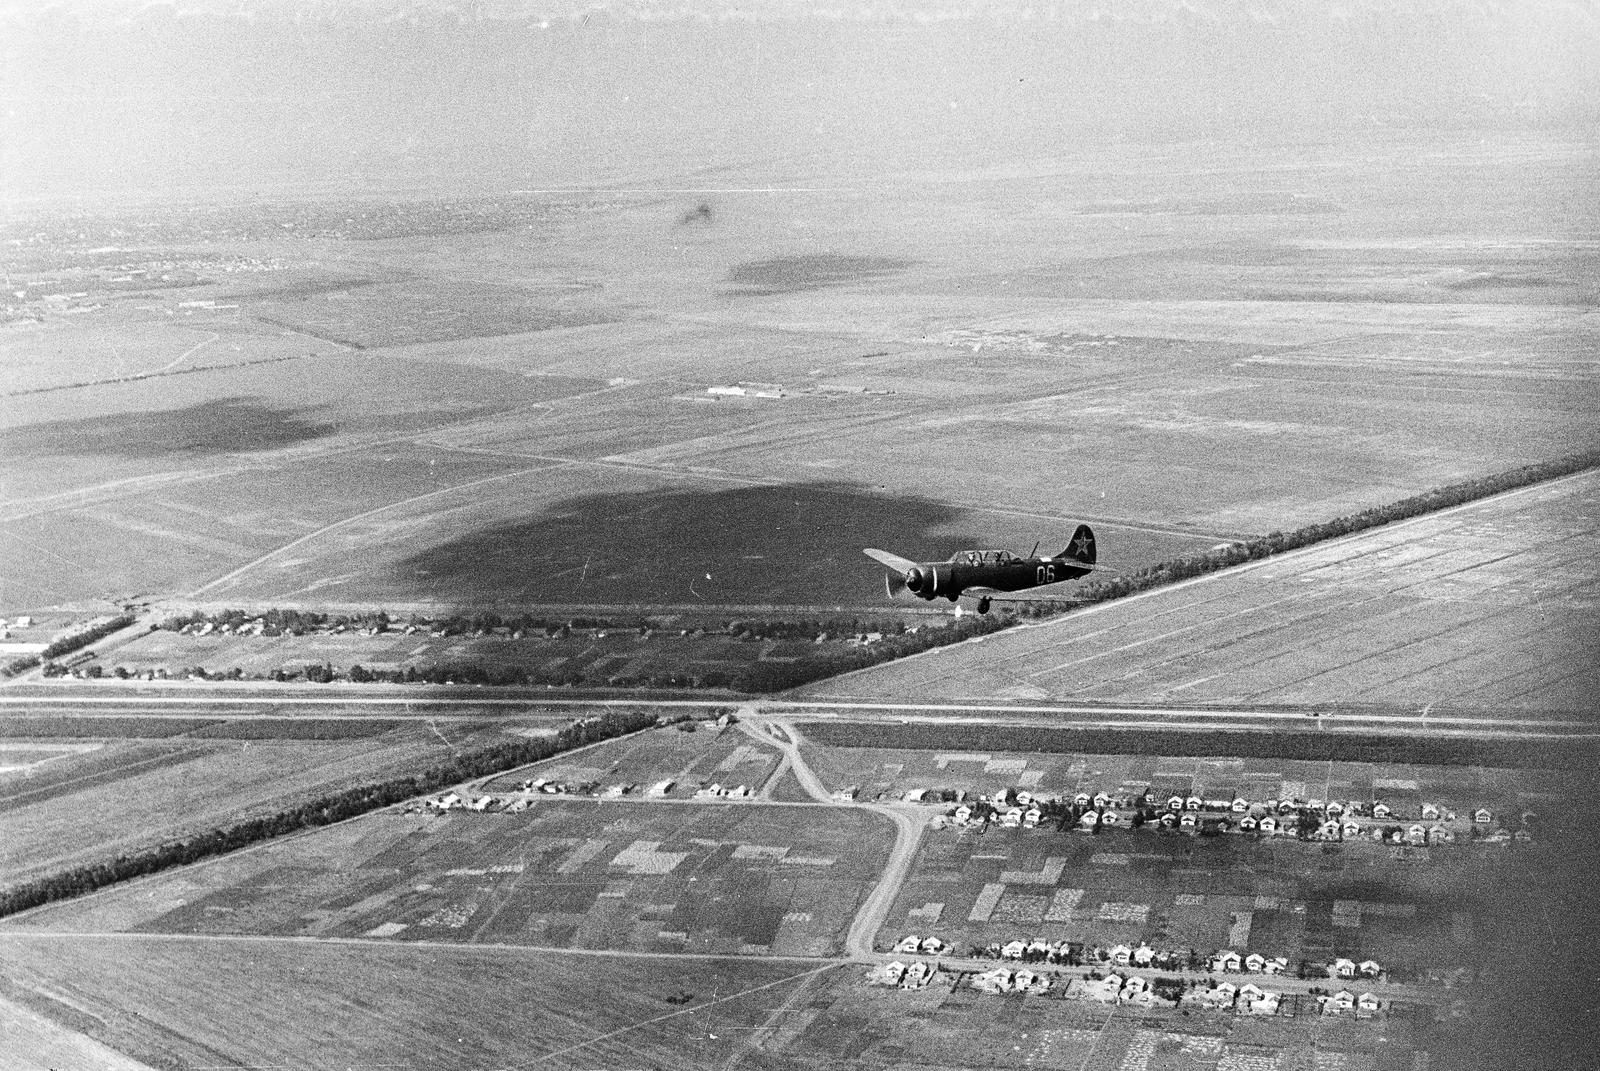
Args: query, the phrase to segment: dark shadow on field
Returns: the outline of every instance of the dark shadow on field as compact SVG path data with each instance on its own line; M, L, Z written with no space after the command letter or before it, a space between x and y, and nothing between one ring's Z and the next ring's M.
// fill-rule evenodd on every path
M427 598L478 606L499 603L637 604L641 603L774 604L869 604L886 600L881 566L863 556L862 547L879 547L920 560L940 559L978 543L977 538L953 529L961 514L956 508L918 496L869 493L850 483L818 483L592 494L562 501L543 514L486 527L407 557L394 566L397 580Z
M915 263L911 260L891 257L826 254L814 254L781 257L738 264L730 270L727 280L738 288L733 292L740 296L774 296L820 289L846 283L867 281L901 273Z
M215 399L180 409L138 412L44 422L0 431L0 457L27 458L70 456L117 456L127 458L153 458L187 454L217 454L271 450L330 435L335 426L304 420L292 410L278 409L242 397Z

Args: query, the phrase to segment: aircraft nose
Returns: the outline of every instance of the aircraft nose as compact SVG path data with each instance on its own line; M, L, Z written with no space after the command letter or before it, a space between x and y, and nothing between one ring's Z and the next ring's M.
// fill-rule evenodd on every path
M920 591L924 580L924 575L921 569L913 567L905 575L905 582L908 589L914 592Z

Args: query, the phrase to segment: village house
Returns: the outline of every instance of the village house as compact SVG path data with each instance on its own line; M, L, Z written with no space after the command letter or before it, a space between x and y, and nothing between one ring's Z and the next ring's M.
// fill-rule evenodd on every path
M1168 798L1166 805L1167 809L1171 811L1181 811L1184 807L1184 797L1180 795L1174 795Z
M997 994L1009 991L1011 987L1011 972L1003 968L996 968L979 974L971 980L972 987L986 993Z
M1193 811L1186 811L1181 817L1179 823L1180 828L1186 830L1194 830L1198 827L1199 821L1197 813Z
M920 944L920 939L917 935L913 934L902 938L893 946L892 951L897 952L915 952L919 950Z
M1341 978L1351 978L1355 976L1358 968L1355 962L1346 958L1339 958L1334 961L1332 968L1332 975Z
M1019 940L1014 940L1004 945L1001 949L1000 954L1002 958L1020 960L1025 952L1027 947L1025 943Z
M1357 999L1356 1005L1358 1016L1369 1017L1378 1013L1381 1006L1377 997L1370 993L1363 993Z
M1266 962L1265 957L1258 953L1251 953L1243 959L1243 969L1248 972L1253 973L1262 973Z
M900 984L902 988L910 989L921 988L930 982L936 969L932 964L922 961L918 961L911 964L906 970Z
M1132 952L1131 960L1134 965L1142 967L1149 967L1155 958L1156 952L1146 944L1142 943L1139 947Z
M1049 988L1049 980L1044 976L1026 969L1021 969L1014 974L1011 980L1012 989L1016 991L1043 992Z
M1439 807L1432 803L1423 803L1421 810L1421 817L1425 820L1435 820L1439 819L1441 813Z
M1227 950L1223 950L1216 953L1210 961L1210 970L1218 972L1239 972L1242 968L1242 959L1238 952Z
M1374 978L1381 976L1382 971L1381 965L1377 961L1369 959L1360 963L1358 967L1358 971L1363 977Z
M1493 820L1492 812L1486 808L1479 808L1473 812L1473 823L1479 825L1485 825L1490 824Z
M1099 825L1100 817L1098 813L1091 810L1084 813L1080 818L1078 824L1081 829L1088 830L1092 830Z
M1387 819L1391 817L1392 812L1388 805L1381 802L1374 802L1372 809L1372 817L1379 819Z
M1273 835L1277 833L1279 829L1279 824L1278 819L1271 815L1267 815L1260 819L1257 827L1260 833L1264 835Z
M1252 815L1247 814L1239 820L1238 828L1243 832L1255 832L1258 828L1258 820Z
M1347 990L1342 990L1334 994L1317 998L1322 1004L1324 1014L1337 1015L1354 1008L1355 996Z

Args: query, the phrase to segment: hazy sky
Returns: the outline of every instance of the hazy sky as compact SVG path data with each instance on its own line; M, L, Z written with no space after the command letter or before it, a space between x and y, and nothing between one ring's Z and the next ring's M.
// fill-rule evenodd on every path
M1248 0L1098 0L1066 3L872 2L508 3L122 2L79 0L65 3L0 3L0 198L10 201L55 195L345 187L450 189L661 178L750 159L790 158L816 168L887 162L909 166L952 153L1047 155L1075 136L1187 138L1388 125L1597 124L1600 108L1600 7L1597 3L1475 0Z

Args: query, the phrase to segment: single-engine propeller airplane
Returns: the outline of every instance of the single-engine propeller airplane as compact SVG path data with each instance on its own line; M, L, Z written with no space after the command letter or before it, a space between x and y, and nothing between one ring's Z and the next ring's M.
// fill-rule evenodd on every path
M987 613L992 601L1029 601L1048 600L1050 596L1023 593L1035 588L1082 577L1096 569L1096 545L1092 529L1086 524L1078 525L1067 548L1051 559L1034 557L1037 547L1025 558L1003 550L961 550L945 562L914 562L879 549L865 548L864 553L892 570L885 578L886 591L892 599L904 591L929 601L941 596L956 604L959 615L962 600L974 601L978 614Z

